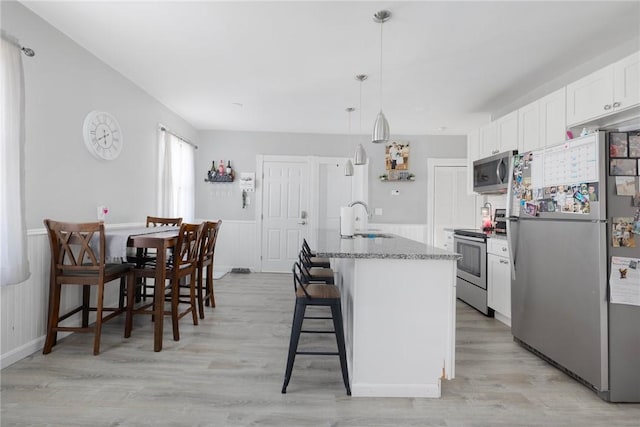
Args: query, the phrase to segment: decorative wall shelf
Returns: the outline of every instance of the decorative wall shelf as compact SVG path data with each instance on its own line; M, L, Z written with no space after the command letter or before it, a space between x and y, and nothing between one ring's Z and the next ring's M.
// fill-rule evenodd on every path
M220 174L211 175L204 179L205 182L216 183L232 183L234 180L234 173L232 170L231 174L219 175Z
M382 182L411 182L415 181L415 175L411 173L405 172L397 172L391 175L385 174L379 176L379 180Z

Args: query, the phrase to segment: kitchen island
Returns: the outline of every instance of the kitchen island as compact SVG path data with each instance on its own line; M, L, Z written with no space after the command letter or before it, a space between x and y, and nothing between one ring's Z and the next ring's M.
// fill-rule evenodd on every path
M316 248L317 256L330 258L341 293L350 383L353 396L404 397L441 397L441 379L453 379L455 374L455 340L456 262L460 255L391 234L373 234L369 233L349 239L341 238L337 231L320 231Z

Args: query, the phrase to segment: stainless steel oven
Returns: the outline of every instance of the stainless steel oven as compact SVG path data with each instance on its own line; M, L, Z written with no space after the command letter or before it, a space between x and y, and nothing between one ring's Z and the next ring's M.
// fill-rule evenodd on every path
M458 298L488 316L493 316L493 310L488 307L487 302L487 249L486 236L481 230L466 230L456 229L454 232L454 251L461 254L462 258L457 261L457 276L456 281Z

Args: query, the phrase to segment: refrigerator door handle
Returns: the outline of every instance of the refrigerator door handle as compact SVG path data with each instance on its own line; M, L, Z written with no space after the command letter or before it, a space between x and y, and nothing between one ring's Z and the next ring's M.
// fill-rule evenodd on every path
M518 223L518 217L511 217L506 219L507 243L508 251L510 263L511 277L512 280L515 280L516 276L515 264L517 255L516 246L517 242L515 240L517 234L513 229L513 225Z

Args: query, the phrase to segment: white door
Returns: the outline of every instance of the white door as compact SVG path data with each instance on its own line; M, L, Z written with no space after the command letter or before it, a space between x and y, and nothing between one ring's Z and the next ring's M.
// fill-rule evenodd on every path
M302 158L293 158L289 160L264 160L262 167L263 172L262 207L262 232L261 269L265 272L290 272L293 262L297 259L302 243L302 239L307 237L308 231L309 197L309 162Z
M476 220L480 212L476 205L478 197L467 195L467 168L465 159L428 159L428 190L427 223L429 236L427 241L434 246L444 248L446 240L445 228L475 228Z

